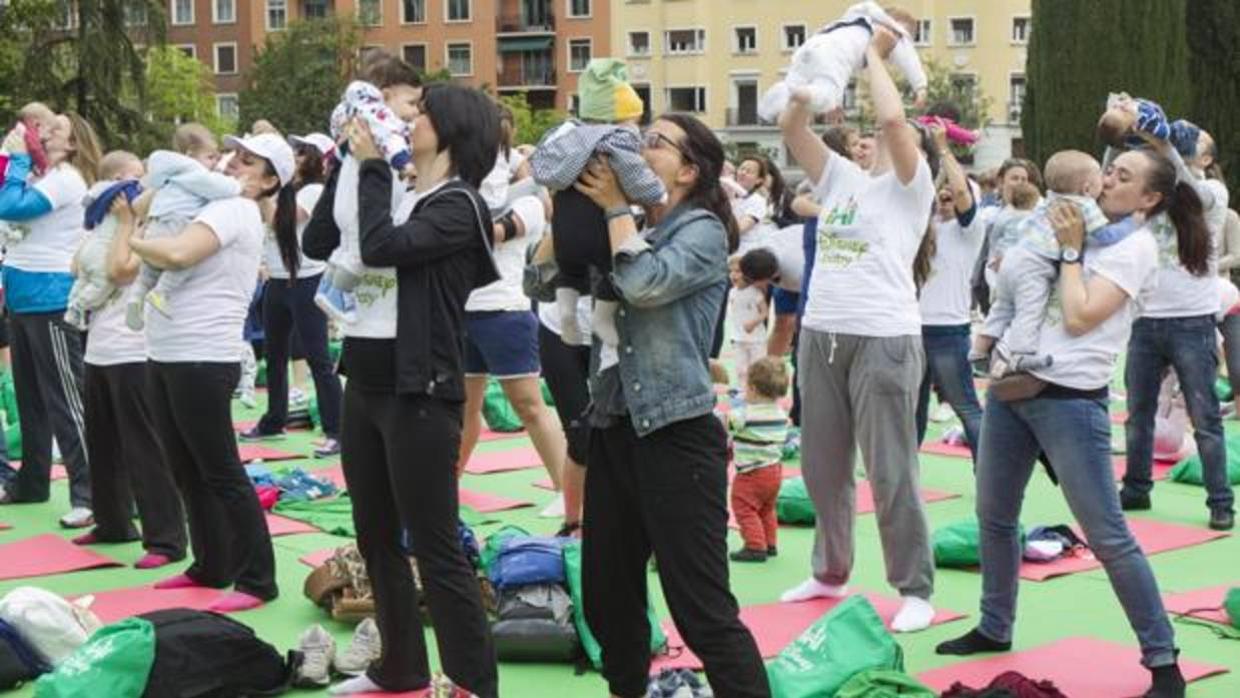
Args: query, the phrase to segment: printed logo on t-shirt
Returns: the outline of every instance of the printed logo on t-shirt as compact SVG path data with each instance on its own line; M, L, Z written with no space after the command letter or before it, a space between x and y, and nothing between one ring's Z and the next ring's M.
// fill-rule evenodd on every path
M387 296L397 285L396 277L379 273L369 272L363 274L355 290L355 295L358 303L363 306L368 307L372 306L379 300Z
M1173 268L1181 266L1178 249L1178 239L1175 226L1165 214L1150 221L1151 229L1158 245L1159 255L1159 268Z
M828 269L845 269L869 250L869 242L858 238L853 234L858 212L858 205L855 197L850 197L846 202L824 210L820 216L817 236L818 262Z

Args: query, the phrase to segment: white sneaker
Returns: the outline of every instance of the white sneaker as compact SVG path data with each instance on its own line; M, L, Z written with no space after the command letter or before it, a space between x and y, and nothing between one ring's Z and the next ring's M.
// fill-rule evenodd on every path
M955 414L949 403L939 403L935 409L929 414L929 419L934 422L945 422L954 418Z
M59 519L61 527L73 529L90 527L94 525L93 513L91 509L82 507L74 507L66 514Z
M295 410L307 407L308 403L308 397L301 389L293 387L295 388L290 388L289 393L288 405L290 410Z
M302 633L299 639L298 648L303 656L303 661L294 679L294 685L301 688L322 687L329 684L332 663L336 655L336 646L334 638L320 625L316 624Z
M255 393L253 390L244 390L240 392L239 400L243 407L249 409L253 409L257 407L257 401Z
M818 598L838 598L846 596L848 592L847 585L829 585L821 582L812 577L797 586L784 592L780 598L780 602L797 602L810 600Z
M565 514L565 502L563 494L559 493L538 515L542 518L562 518Z
M906 595L900 608L892 621L891 627L894 632L901 633L915 632L929 628L935 615L935 610L928 600Z
M333 663L335 669L342 674L352 676L360 675L368 668L371 663L379 658L381 654L381 638L377 626L372 618L367 618L360 623L355 630L351 643L343 652L337 654Z

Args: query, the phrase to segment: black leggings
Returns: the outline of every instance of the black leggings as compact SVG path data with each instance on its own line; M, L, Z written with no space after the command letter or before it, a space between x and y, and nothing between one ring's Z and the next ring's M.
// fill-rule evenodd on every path
M352 499L357 542L373 586L377 621L383 645L382 657L370 665L367 676L387 691L416 690L430 685L431 673L418 607L418 597L408 560L400 542L402 528L408 530L424 588L444 672L458 685L483 698L496 698L499 692L496 656L478 582L461 546L458 528L458 493L455 466L459 452L464 405L423 396L396 395L393 391L370 391L350 382L345 386L342 454L347 487Z
M543 377L551 394L566 437L569 457L579 465L586 465L589 443L589 427L585 419L585 413L590 401L589 385L590 359L591 348L587 346L571 346L563 342L561 337L540 324L539 329L539 350Z
M601 272L602 278L593 290L593 295L601 300L617 300L616 292L606 277L611 270L612 255L607 222L603 211L583 193L571 187L555 194L553 201L552 229L557 231L555 242L555 257L558 270L557 286L572 288L583 295L591 295L589 267L593 266Z
M278 596L273 549L263 513L254 488L240 461L231 415L231 398L241 372L238 363L185 362L167 363L148 361L148 387L151 408L163 447L163 461L170 466L188 511L189 531L194 561L185 574L196 582L211 587L234 585L237 590L267 601Z
M314 296L322 275L298 279L291 283L283 279L271 279L267 284L263 304L264 341L267 360L268 407L259 424L259 432L276 434L284 429L288 415L288 367L291 336L299 337L315 383L316 397L324 434L331 438L338 438L340 431L340 414L342 398L341 382L333 369L328 350L327 318L314 302Z

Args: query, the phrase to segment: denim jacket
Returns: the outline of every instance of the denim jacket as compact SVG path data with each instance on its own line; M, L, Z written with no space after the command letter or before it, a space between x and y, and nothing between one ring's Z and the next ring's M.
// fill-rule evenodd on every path
M620 339L618 372L613 369L591 376L592 411L610 415L629 414L638 437L647 435L667 425L709 413L717 402L707 366L718 315L727 289L727 245L725 229L717 217L705 210L682 206L670 211L661 223L644 237L634 237L615 255L611 279L622 300L616 318ZM525 288L533 298L546 297L544 285L552 281L545 265L540 269L527 268ZM591 364L597 366L600 346L596 341ZM620 391L613 383L619 378Z

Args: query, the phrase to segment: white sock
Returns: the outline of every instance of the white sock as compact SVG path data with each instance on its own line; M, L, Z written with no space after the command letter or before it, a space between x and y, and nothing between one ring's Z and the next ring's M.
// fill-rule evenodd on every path
M898 633L914 632L929 628L935 615L935 610L928 600L910 596L904 596L902 605L892 621L891 629Z
M619 345L619 338L615 318L619 305L617 301L596 300L593 308L592 323L593 330L604 344L615 347Z
M796 602L805 601L817 598L837 598L846 596L848 592L847 585L836 586L823 583L812 577L785 592L780 597L780 602Z
M363 674L363 675L348 679L331 687L328 691L329 695L349 695L367 693L390 693L380 687Z
M580 344L582 339L582 331L577 320L577 303L581 294L574 289L565 287L556 288L556 303L561 323L561 337L564 343L571 345Z

